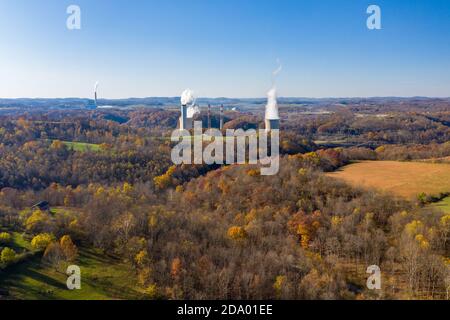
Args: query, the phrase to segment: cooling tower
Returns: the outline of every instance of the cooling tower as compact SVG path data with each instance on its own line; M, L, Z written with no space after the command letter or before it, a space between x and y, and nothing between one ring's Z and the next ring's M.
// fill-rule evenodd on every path
M280 128L280 120L278 119L265 119L265 129L268 133L269 132L272 130L279 130Z
M277 102L277 93L276 88L274 85L269 91L267 94L268 98L268 101L266 106L265 119L265 124L266 132L270 132L272 130L279 130L280 124L278 107Z

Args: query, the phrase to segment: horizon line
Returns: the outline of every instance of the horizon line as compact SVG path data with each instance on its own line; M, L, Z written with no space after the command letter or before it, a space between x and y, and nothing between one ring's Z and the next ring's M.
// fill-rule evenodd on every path
M337 99L379 99L383 98L412 99L422 98L429 99L450 99L450 96L386 96L381 95L377 96L328 96L318 97L284 96L280 96L276 99L310 99L314 100ZM39 100L43 99L48 100L64 100L68 99L89 100L94 100L93 98L81 97L22 97L6 98L0 97L0 100ZM142 99L180 99L180 96L147 96L143 97L135 97L113 98L99 98L98 101L103 100L119 100ZM268 97L228 97L222 96L220 97L198 97L195 99L209 99L213 100L222 99L252 100L261 99L266 100Z

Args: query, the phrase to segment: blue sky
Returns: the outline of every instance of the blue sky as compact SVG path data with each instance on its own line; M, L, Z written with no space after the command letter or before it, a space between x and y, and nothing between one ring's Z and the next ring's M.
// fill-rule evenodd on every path
M219 97L263 97L270 86L271 73L276 67L277 57L282 61L283 69L277 80L279 95L294 97L409 96L450 96L450 1L446 0L205 0L38 0L0 0L0 97L90 97L95 81L100 81L100 97L116 98L156 96L178 96L184 88L192 88L198 96ZM378 4L382 11L382 30L369 31L366 26L366 9L371 4ZM71 3L81 6L82 30L70 31L66 28L66 9Z

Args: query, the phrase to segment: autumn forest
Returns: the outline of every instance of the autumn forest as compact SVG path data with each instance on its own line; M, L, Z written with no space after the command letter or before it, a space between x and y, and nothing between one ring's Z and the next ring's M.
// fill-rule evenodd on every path
M169 156L174 143L168 138L178 122L177 107L119 108L89 111L73 108L66 110L37 109L30 112L5 111L0 118L0 299L343 299L448 299L450 287L450 185L432 170L450 168L450 100L439 99L388 101L355 100L323 103L319 105L281 104L280 172L273 176L261 176L259 165L173 165ZM349 171L358 162L365 165L409 163L408 172L395 178L395 186L388 192L368 178L353 180L371 168ZM264 125L261 113L251 107L236 111L228 107L225 112L225 128L258 128ZM68 291L65 286L68 265L80 265L84 284L81 290ZM379 265L382 277L382 289L368 289L366 268ZM415 176L413 164L421 164L422 175L434 180L428 183L401 180ZM208 127L205 113L195 116ZM218 125L218 114L212 114L212 126ZM419 191L406 192L417 182Z

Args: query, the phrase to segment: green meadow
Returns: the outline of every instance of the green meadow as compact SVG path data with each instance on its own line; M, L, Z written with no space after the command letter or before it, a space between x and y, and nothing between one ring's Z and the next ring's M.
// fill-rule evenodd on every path
M438 209L446 213L450 213L450 197L448 197L440 201L430 205L430 207Z
M45 265L41 261L40 254L36 255L28 260L8 268L0 273L0 288L9 292L9 297L15 299L48 300L100 300L123 299L139 299L143 296L137 289L137 285L132 280L136 278L130 267L115 258L107 256L98 251L91 249L81 248L77 259L73 264L78 265L81 270L81 290L68 290L66 284L67 276L64 272L65 268L60 268L57 270L53 267Z
M100 151L100 147L98 144L94 144L79 142L62 141L69 149L73 149L74 151L81 152L93 151L96 152Z

